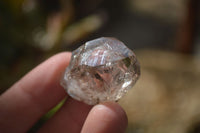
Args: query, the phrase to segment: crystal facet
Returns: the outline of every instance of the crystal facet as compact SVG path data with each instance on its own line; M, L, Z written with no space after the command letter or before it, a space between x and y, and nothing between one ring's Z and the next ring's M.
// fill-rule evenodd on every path
M135 54L120 41L114 38L104 37L99 38L88 42L81 46L72 53L71 61L69 65L66 69L63 79L61 80L61 84L66 90L68 94L72 97L77 100L82 101L90 105L98 104L99 102L110 101L117 101L126 93L128 89L132 88L135 83L140 75L140 68L139 63L136 58Z

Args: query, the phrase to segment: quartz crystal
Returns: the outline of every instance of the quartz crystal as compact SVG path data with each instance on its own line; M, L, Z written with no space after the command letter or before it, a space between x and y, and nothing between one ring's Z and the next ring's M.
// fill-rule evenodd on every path
M120 41L114 38L104 37L99 38L88 42L81 46L72 53L71 61L69 65L66 69L63 77L61 81L61 85L65 88L68 94L72 97L77 100L82 101L90 105L98 104L99 102L112 101L117 101L126 93L128 89L132 88L135 83L140 75L140 67L135 55L135 54Z

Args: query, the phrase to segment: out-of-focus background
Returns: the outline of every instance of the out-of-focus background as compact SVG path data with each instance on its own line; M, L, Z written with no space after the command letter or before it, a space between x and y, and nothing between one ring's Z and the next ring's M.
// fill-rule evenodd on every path
M75 49L86 41L99 37L106 36L115 37L122 41L135 52L141 65L141 77L134 87L129 92L119 103L123 106L128 115L129 123L127 133L200 133L200 27L200 0L0 0L0 57L1 61L0 66L0 93L2 93L26 73L41 62L53 55L61 51L70 51ZM34 132L38 126L32 129Z

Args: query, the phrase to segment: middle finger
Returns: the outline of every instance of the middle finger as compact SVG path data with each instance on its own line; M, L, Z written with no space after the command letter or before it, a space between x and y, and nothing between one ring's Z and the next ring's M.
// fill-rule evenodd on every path
M53 133L57 132L61 133L63 132L76 133L80 133L82 127L87 116L89 112L92 107L92 106L84 104L84 103L77 101L69 97L61 108L53 117L49 119L39 131L40 133L44 132Z

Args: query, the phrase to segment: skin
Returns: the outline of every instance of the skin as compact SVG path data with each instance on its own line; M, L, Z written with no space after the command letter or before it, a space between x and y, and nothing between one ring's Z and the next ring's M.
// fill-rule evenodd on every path
M67 96L66 92L64 90L60 85L60 80L62 73L68 65L71 57L71 53L63 52L65 53L60 53L52 57L41 64L31 71L0 96L0 131L4 133L13 133L11 132L20 133L27 132L40 118L63 99ZM53 133L57 132L60 133L64 132L75 133L124 133L127 125L127 118L126 114L119 104L110 102L108 103L104 103L93 106L90 106L83 103L75 100L69 97L64 104L58 112L44 124L42 128L37 132L42 133Z

